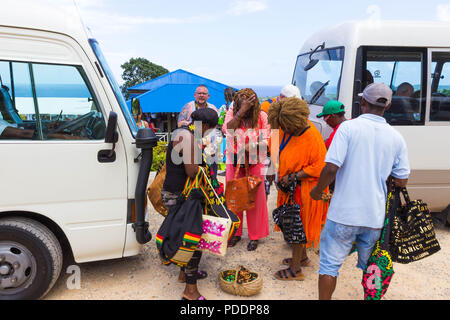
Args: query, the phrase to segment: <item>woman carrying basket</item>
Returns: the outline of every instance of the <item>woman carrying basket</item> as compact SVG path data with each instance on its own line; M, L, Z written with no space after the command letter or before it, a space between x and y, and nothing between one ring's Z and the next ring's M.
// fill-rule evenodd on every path
M282 263L290 267L276 272L275 277L280 280L305 280L301 267L310 265L310 261L306 253L306 248L315 247L319 244L320 234L324 224L328 207L327 202L321 200L317 201L312 199L309 194L317 182L321 171L325 164L326 149L321 134L308 119L309 109L305 101L295 97L291 97L272 104L269 113L269 122L272 129L279 129L279 151L275 154L271 154L272 160L279 165L278 169L279 185L277 204L278 208L287 202L289 193L280 189L289 189L289 183L296 181L294 193L294 202L300 206L300 215L307 241L306 243L298 243L292 244L292 258L283 259ZM280 230L276 225L276 231Z

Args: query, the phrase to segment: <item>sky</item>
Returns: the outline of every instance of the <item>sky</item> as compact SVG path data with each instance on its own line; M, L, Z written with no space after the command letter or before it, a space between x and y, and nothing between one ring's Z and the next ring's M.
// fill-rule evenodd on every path
M189 1L173 0L168 1L154 0L75 0L84 23L99 42L103 52L119 83L123 84L121 64L133 57L142 57L171 71L182 69L231 86L282 86L291 82L297 56L305 40L314 33L323 29L347 21L372 19L395 20L445 21L450 23L450 4L442 0L347 0L343 1L327 0L316 1L294 0L193 0Z

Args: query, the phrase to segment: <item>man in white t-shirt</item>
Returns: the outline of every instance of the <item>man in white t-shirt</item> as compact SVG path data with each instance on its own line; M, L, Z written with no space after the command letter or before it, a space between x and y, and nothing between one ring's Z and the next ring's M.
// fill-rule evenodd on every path
M321 235L320 249L319 286L319 299L331 299L335 288L340 267L350 252L353 242L357 243L358 261L357 267L364 270L373 248L379 238L385 215L385 208L387 196L387 187L386 182L390 174L394 179L395 185L405 187L410 173L406 143L401 135L387 123L383 116L384 112L389 108L392 100L392 90L386 85L382 83L375 83L367 86L362 94L362 100L361 105L362 115L355 119L343 122L337 131L330 146L325 160L326 165L322 171L318 183L310 194L313 199L320 200L324 189L335 179L335 188L327 215L327 220Z

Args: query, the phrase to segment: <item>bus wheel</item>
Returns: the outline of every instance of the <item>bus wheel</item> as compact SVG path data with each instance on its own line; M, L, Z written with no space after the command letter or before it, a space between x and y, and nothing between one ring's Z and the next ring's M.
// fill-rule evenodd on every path
M40 223L31 219L20 217L8 217L0 219L0 300L34 299L38 299L44 296L53 286L58 278L61 271L63 259L61 246L54 234L46 227Z

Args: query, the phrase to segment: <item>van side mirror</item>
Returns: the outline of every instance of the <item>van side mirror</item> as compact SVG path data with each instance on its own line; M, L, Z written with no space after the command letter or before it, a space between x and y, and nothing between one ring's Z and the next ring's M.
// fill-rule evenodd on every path
M117 113L111 111L109 115L107 127L106 129L105 140L106 143L117 143L118 139L117 124Z
M117 113L111 111L109 115L108 122L106 130L105 139L105 143L112 143L112 149L100 150L97 157L99 162L104 163L114 162L116 160L115 145L118 141L117 122Z

